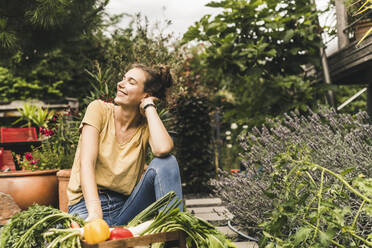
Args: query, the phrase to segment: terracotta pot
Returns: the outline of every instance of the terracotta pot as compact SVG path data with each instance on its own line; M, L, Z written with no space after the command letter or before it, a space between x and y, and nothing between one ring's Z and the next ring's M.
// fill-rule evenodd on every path
M59 209L65 212L68 212L68 204L67 191L67 187L69 182L71 171L71 169L65 169L58 172L57 173L58 182L59 200Z
M12 196L14 200L19 207L24 210L30 206L35 203L42 205L49 205L56 208L58 207L58 183L56 174L58 170L43 170L41 171L24 171L4 172L0 173L0 192L3 192Z

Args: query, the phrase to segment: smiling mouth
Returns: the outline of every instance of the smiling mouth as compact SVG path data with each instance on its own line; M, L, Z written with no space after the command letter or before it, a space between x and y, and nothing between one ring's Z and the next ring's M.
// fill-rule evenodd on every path
M119 91L118 89L117 94L123 95L127 95L128 94L120 90Z

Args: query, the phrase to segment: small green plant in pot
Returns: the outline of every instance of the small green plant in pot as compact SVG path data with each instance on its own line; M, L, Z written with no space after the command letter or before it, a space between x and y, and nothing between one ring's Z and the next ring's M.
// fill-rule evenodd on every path
M49 127L44 129L44 133L48 136L48 139L44 139L39 147L34 148L32 152L26 154L21 158L19 158L19 166L24 170L34 170L57 169L69 169L72 165L79 137L79 133L78 129L80 121L79 118L69 115L58 115L55 119L55 123Z
M49 136L50 136L51 133L49 132L48 125L50 121L54 118L54 111L49 111L48 108L43 109L42 107L33 105L29 103L25 103L21 108L18 108L18 111L21 115L21 117L11 124L15 125L23 121L24 121L28 122L22 126L26 126L31 129L32 124L36 125L39 129L39 138L40 140L44 139Z

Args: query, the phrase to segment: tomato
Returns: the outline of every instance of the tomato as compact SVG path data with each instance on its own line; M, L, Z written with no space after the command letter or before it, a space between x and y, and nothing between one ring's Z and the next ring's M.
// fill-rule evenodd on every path
M133 237L133 235L131 231L127 229L123 228L115 228L110 232L110 236L109 240L116 240L120 239Z
M90 244L94 244L105 241L106 240L110 237L110 232L108 224L102 219L96 219L92 221L91 221L84 226L84 238L86 242Z

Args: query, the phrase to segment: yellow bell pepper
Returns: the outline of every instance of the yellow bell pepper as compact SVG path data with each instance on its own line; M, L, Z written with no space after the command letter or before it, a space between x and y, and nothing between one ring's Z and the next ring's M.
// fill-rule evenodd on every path
M110 232L108 224L102 219L96 219L91 221L84 226L84 238L86 242L90 244L94 244L105 241L106 240L110 237Z

